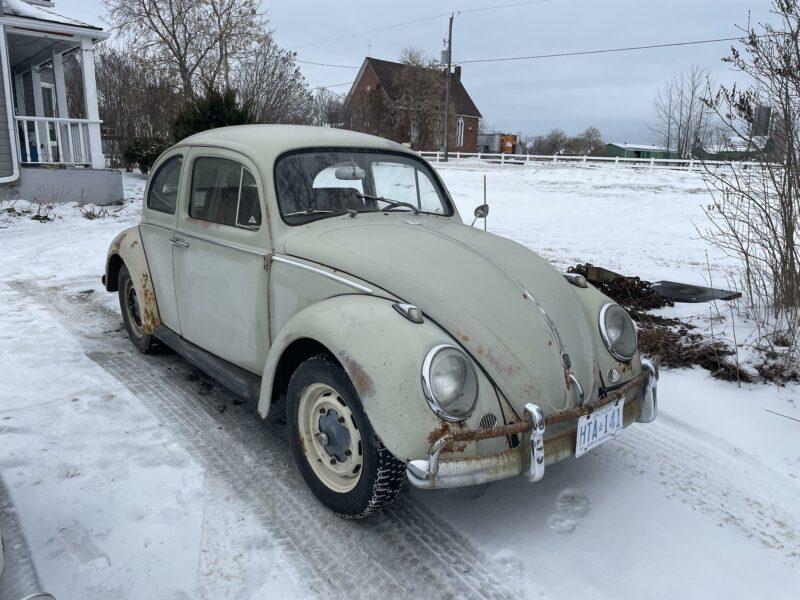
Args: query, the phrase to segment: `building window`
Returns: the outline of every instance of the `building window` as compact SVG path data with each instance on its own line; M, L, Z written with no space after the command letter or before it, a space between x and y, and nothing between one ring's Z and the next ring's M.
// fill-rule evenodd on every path
M464 143L464 129L465 125L463 117L459 117L457 122L456 131L456 147L463 147Z

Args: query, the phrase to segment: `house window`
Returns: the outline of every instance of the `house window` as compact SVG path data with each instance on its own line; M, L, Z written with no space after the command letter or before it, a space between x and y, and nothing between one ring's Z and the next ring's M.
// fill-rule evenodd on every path
M456 131L456 146L461 148L464 144L464 129L465 125L463 117L459 117L457 122Z

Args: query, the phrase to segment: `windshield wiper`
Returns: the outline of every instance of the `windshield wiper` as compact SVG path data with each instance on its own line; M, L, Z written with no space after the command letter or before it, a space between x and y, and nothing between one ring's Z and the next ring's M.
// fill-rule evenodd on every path
M417 207L410 203L406 202L388 199L380 196L375 196L356 192L356 195L362 199L366 199L376 201L380 201L388 204L389 208L384 210L391 210L400 207L405 207L411 209L416 214L420 214L421 211Z
M309 208L302 211L298 211L284 214L283 217L302 216L308 216L324 214L329 215L343 215L348 214L351 216L357 215L357 212L351 209L346 209L341 211L326 210L322 209Z
M321 214L333 214L334 211L330 210L326 210L310 208L307 209L290 213L283 214L284 217L301 216Z

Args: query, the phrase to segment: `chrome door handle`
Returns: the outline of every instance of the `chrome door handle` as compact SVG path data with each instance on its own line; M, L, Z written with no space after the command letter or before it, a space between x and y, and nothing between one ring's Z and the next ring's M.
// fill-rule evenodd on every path
M182 247L189 247L189 243L184 240L180 238L174 237L173 237L169 240L172 245Z

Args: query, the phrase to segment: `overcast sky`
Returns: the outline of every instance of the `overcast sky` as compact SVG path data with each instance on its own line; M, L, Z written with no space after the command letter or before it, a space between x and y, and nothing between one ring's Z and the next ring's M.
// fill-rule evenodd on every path
M649 142L653 95L666 80L694 64L710 67L721 82L736 77L720 59L728 53L730 43L648 50L628 53L464 65L462 80L489 125L503 131L537 134L558 126L573 134L589 126L599 127L607 141L642 143ZM746 26L750 10L753 22L769 19L769 0L552 0L539 4L460 14L454 24L453 60L461 60L530 55L666 43L736 36L737 25ZM311 61L359 66L370 48L372 57L395 60L403 47L414 44L439 57L447 27L446 16L406 26L321 44L304 45L309 43L422 18L440 13L509 4L516 0L407 0L403 1L349 0L338 2L315 0L262 0L279 45L297 50L298 58ZM56 11L99 24L103 10L101 0L56 0ZM300 65L313 87L351 82L357 70ZM334 87L335 91L345 93L349 86Z

